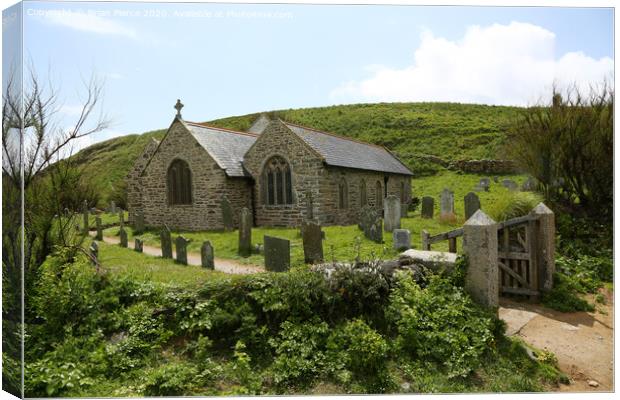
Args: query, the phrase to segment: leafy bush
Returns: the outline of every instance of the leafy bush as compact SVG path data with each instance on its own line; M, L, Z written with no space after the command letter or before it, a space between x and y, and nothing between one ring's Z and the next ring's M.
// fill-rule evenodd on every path
M157 369L149 375L144 391L145 396L180 396L190 394L190 389L200 372L194 366L187 364L178 364L166 364Z
M509 219L526 215L542 201L542 197L534 192L511 192L499 198L488 208L488 213L495 221L504 221Z
M594 311L594 307L584 299L578 295L583 292L583 287L581 287L577 281L561 273L556 273L554 276L554 286L552 290L543 294L542 303L548 307L563 312L588 311Z
M331 334L327 342L327 348L331 356L343 363L343 366L362 377L372 375L385 368L388 355L388 345L384 338L377 332L371 328L362 319L356 319L346 323Z
M464 293L462 288L454 287L447 279L435 276L425 290L421 289L410 273L399 273L397 277L396 285L392 292L388 309L388 318L398 334L396 341L397 348L416 358L423 360L434 360L444 365L450 377L465 376L479 366L481 357L486 351L493 348L496 336L500 335L503 325L495 316L479 307Z

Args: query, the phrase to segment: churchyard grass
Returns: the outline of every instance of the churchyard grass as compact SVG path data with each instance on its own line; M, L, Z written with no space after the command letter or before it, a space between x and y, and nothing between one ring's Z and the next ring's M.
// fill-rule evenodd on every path
M117 225L119 224L119 219L118 212L113 214L106 212L104 212L99 215L102 222L102 226L106 226ZM96 215L89 215L89 225L90 229L96 229ZM125 224L127 224L128 218L128 213L126 210L124 213L124 218ZM80 216L81 219L81 213Z

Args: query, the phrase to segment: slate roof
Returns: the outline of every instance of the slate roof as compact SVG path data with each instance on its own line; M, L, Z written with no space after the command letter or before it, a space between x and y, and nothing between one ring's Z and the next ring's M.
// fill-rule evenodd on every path
M244 156L251 146L256 140L258 135L250 133L240 132L184 121L185 124L191 134L225 172L229 177L244 177L248 176L242 165Z
M414 175L409 169L389 151L381 146L365 143L349 138L339 136L329 133L282 121L286 126L312 148L323 157L325 161L328 165L408 175Z

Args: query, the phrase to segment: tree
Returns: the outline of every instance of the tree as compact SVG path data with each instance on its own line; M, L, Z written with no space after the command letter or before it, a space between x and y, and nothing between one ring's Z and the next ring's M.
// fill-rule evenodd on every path
M562 93L554 87L550 104L542 104L524 109L508 135L509 154L522 168L538 180L540 188L547 200L596 217L611 218L613 205L613 114L614 92L605 82L596 87L592 87L589 95L585 95L575 86Z

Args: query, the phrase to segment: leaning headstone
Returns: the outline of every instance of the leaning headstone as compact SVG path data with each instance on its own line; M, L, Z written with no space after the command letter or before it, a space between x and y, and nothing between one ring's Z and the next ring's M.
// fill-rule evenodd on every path
M309 222L304 221L301 228L305 263L312 264L320 263L324 261L321 226L317 223L308 221Z
M433 218L434 208L434 198L432 197L426 196L422 198L422 203L421 214L422 218L432 219Z
M124 226L124 211L121 209L119 209L118 212L119 220L119 224L122 229Z
M83 211L83 232L84 234L88 234L89 228L89 214L88 205L86 199L85 201L84 199L82 213Z
M378 243L383 243L382 230L382 220L380 215L381 211L370 206L364 206L360 213L360 221L358 226L364 233L365 237Z
M442 217L454 214L454 193L446 188L441 192L440 199L440 216Z
M125 247L125 248L128 247L128 239L126 230L122 227L121 227L119 232L120 234L120 246Z
M290 241L285 239L278 238L265 235L264 238L264 249L265 257L264 255L265 268L267 271L280 272L287 271L290 267Z
M103 240L103 236L102 221L100 217L98 215L96 218L96 240Z
M221 201L221 205L222 217L223 225L225 230L233 230L234 226L233 221L233 216L232 207L227 197L224 196Z
M161 229L160 234L160 236L162 253L162 257L165 258L172 258L172 242L170 230L165 226Z
M145 230L144 215L142 211L137 211L134 216L134 232L137 233L141 233Z
M181 264L186 265L188 264L187 255L187 245L191 241L187 239L180 235L177 237L175 242L176 246L176 261Z
M381 218L377 218L371 225L368 233L367 238L377 243L383 243L383 228L382 230L383 221Z
M201 266L213 270L214 268L214 249L209 241L205 241L201 247Z
M393 232L393 248L399 251L407 250L411 248L411 235L409 230L405 229L395 229Z
M511 191L514 191L518 189L518 187L517 183L512 180L508 179L506 179L502 181L502 185L507 188Z
M116 214L117 211L115 201L111 201L110 204L110 208L109 212L112 214Z
M239 233L238 252L240 256L245 257L249 257L251 254L251 246L252 224L252 215L249 209L244 207L241 211L240 215L239 226Z
M134 247L134 251L142 253L143 251L143 242L141 239L137 238L135 238Z
M391 195L384 198L384 230L387 232L391 232L395 229L399 229L401 222L400 201L398 197Z
M481 208L479 197L473 192L469 192L464 198L465 220L468 220L477 210Z
M98 243L95 241L93 241L89 247L91 262L94 264L92 265L97 265L98 263Z

